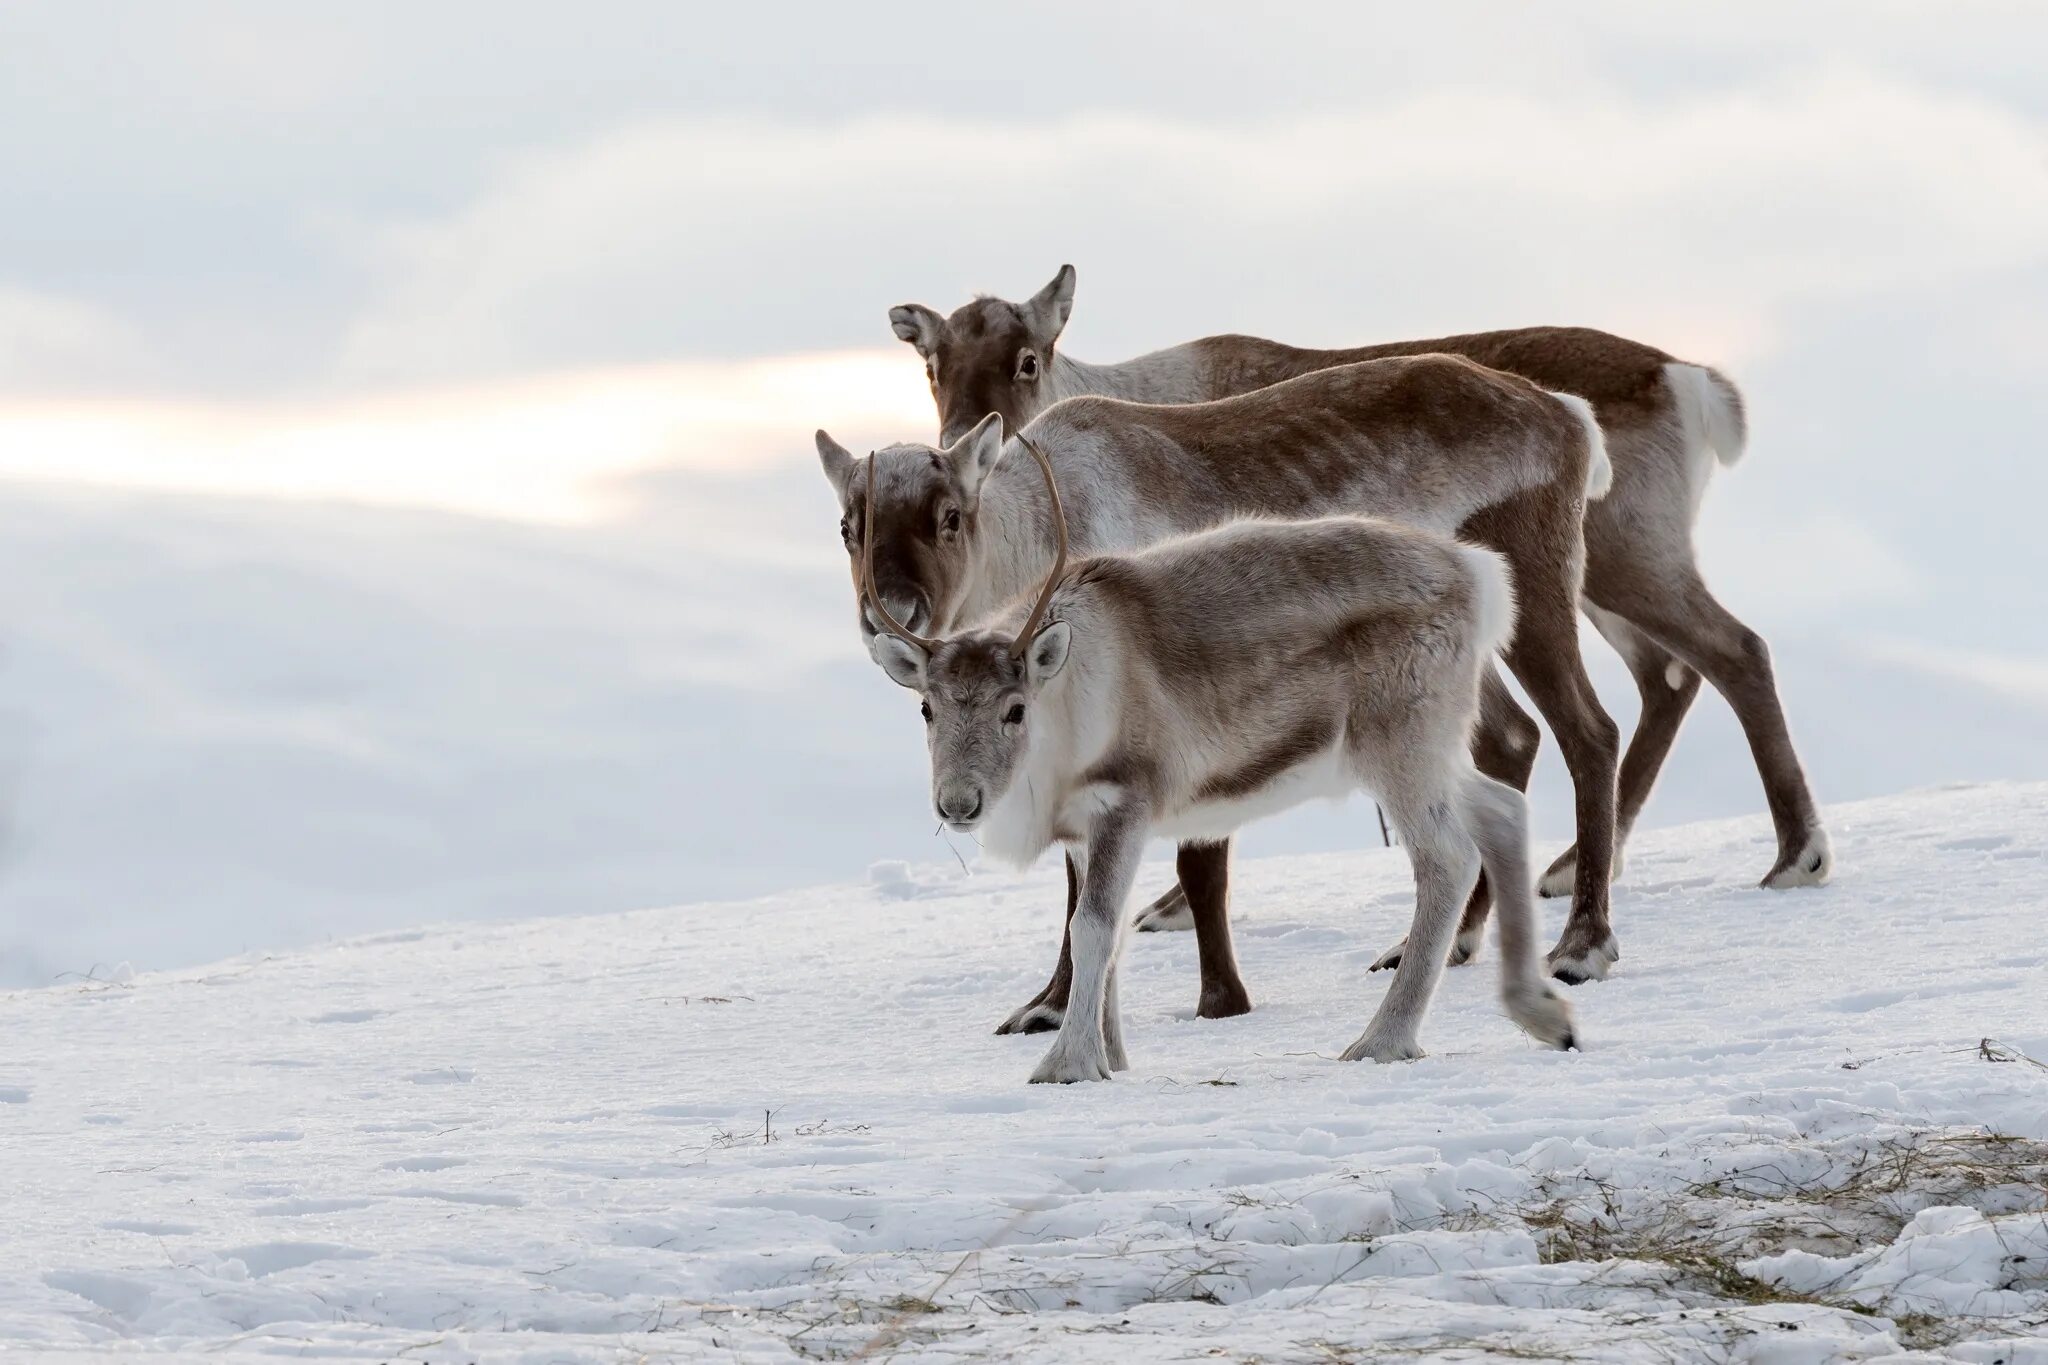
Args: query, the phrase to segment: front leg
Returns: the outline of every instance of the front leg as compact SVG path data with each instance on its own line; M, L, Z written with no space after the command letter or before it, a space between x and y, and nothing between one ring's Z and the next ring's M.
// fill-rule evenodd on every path
M1080 870L1080 894L1069 928L1073 968L1068 1004L1055 1042L1031 1077L1033 1083L1109 1079L1121 1057L1121 1018L1106 1026L1106 1013L1118 1005L1109 985L1124 931L1124 908L1135 881L1147 823L1143 806L1126 796L1113 801L1092 821ZM1113 1055L1110 1038L1113 1034L1118 1043Z

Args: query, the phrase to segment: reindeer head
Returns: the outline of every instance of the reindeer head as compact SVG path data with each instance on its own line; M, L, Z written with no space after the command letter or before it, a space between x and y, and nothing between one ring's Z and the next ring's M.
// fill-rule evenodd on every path
M869 479L857 572L880 628L870 641L870 653L894 681L921 694L932 765L932 791L936 815L956 832L970 831L1008 792L1029 739L1033 701L1066 665L1072 632L1067 622L1042 620L1064 570L1067 548L1063 513L1051 465L1029 439L1022 442L1037 460L1046 479L1059 532L1056 560L1036 601L1015 637L978 629L949 639L922 637L898 623L874 587L874 480Z
M989 413L999 414L1011 430L1019 430L1048 405L1046 390L1055 345L1072 309L1075 269L1066 264L1046 287L1023 304L984 296L961 307L948 318L921 304L901 305L890 310L891 327L900 339L914 346L922 357L939 414L942 442L953 442Z
M950 624L970 587L982 530L980 492L1004 453L1003 420L991 413L956 442L943 448L911 444L889 446L860 461L822 430L816 436L821 462L841 504L841 539L847 550L857 599L872 594L913 630L930 630ZM871 637L879 626L864 609L858 614L863 635ZM874 559L871 575L860 564L864 541Z

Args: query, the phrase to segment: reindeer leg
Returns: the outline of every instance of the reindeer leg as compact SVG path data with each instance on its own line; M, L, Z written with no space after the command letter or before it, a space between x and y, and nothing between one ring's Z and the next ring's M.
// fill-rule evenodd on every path
M1251 1011L1251 998L1240 977L1229 926L1228 899L1229 839L1216 843L1181 843L1177 849L1177 872L1196 929L1201 981L1197 1016L1210 1019L1231 1017Z
M1473 737L1472 758L1479 771L1519 791L1525 791L1533 771L1542 732L1515 700L1495 666L1490 666L1482 676L1480 717ZM1469 897L1449 954L1449 966L1462 966L1478 953L1493 898L1492 873L1483 870ZM1404 937L1371 964L1370 971L1399 968L1405 948Z
M1555 735L1574 785L1578 856L1571 911L1563 935L1549 956L1553 974L1570 983L1604 978L1620 955L1610 918L1609 889L1614 854L1617 812L1618 727L1602 706L1583 665L1578 646L1578 567L1522 548L1512 556L1521 599L1515 635L1506 658Z
M1501 994L1505 1012L1527 1033L1551 1047L1567 1051L1578 1046L1572 1007L1548 981L1537 945L1535 905L1530 890L1526 802L1519 792L1486 776L1474 774L1467 778L1467 812L1484 868L1502 889L1498 901L1498 929L1501 957Z
M1760 884L1769 890L1823 884L1833 871L1831 846L1790 734L1776 686L1769 650L1764 640L1725 609L1688 564L1651 583L1603 584L1603 597L1611 593L1616 600L1600 602L1655 638L1711 682L1729 702L1745 732L1761 777L1778 841L1778 856Z
M1081 882L1075 859L1070 852L1066 858L1067 884L1066 923L1058 960L1051 979L1034 997L1007 1017L995 1032L999 1035L1045 1032L1059 1028L1068 1001L1072 977L1071 933Z
M1143 808L1126 799L1095 817L1089 834L1079 901L1070 925L1073 965L1072 988L1055 1042L1030 1078L1034 1083L1108 1080L1121 1057L1122 1019L1106 1024L1106 1012L1119 1004L1110 983L1125 928L1125 906L1134 883L1147 825ZM1111 1035L1119 1045L1112 1050Z
M1613 880L1622 877L1625 844L1648 800L1681 727L1700 689L1701 675L1642 631L1622 618L1590 603L1583 604L1585 613L1628 666L1639 691L1640 717L1621 761L1618 784L1618 808ZM1555 859L1539 880L1538 893L1547 897L1571 896L1574 888L1577 853L1575 844Z
M1461 912L1480 871L1480 857L1467 828L1460 793L1431 790L1406 781L1375 784L1391 819L1399 828L1402 846L1409 855L1416 882L1417 903L1407 940L1409 946L1391 986L1364 1033L1341 1054L1343 1060L1387 1062L1420 1058L1419 1028L1445 964L1445 958Z

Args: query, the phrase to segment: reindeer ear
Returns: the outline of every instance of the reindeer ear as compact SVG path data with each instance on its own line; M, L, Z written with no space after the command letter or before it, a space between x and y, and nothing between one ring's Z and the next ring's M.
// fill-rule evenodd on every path
M984 482L1001 461L1005 447L1004 423L1000 414L991 412L971 430L943 452L965 499L971 503L977 500Z
M1025 307L1035 341L1042 346L1050 346L1061 334L1071 313L1076 277L1075 269L1070 263L1062 266L1051 282L1029 300Z
M1067 662L1071 645L1071 625L1063 620L1056 620L1045 625L1027 647L1026 659L1028 675L1034 687L1042 686L1060 673Z
M814 435L822 467L838 498L842 511L850 507L850 487L853 470L858 462L852 453L838 443L824 429L819 429Z
M871 656L895 682L906 688L921 692L925 689L927 657L922 649L892 634L882 633L872 636L868 644Z
M914 346L923 357L930 358L937 346L946 322L935 311L921 304L905 304L890 309L889 316L894 333L901 340Z

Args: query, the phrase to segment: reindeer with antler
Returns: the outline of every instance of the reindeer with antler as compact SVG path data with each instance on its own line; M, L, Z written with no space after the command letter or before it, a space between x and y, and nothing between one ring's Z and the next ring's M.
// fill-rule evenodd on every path
M1399 828L1418 888L1407 952L1378 1011L1343 1059L1389 1061L1420 1057L1419 1029L1468 894L1483 867L1497 889L1503 1008L1523 1030L1554 1048L1575 1046L1572 1010L1545 979L1536 945L1523 796L1477 771L1468 754L1483 672L1512 631L1515 603L1501 557L1442 535L1365 518L1237 523L1124 556L1099 556L1068 566L1065 518L1051 462L1024 439L1045 480L1057 541L1050 573L1028 610L1021 599L978 628L942 638L921 636L898 622L874 584L876 457L862 462L860 586L879 627L870 651L892 679L922 695L937 815L996 856L1022 865L1061 842L1079 873L1079 902L1070 924L1074 983L1055 1042L1031 1077L1035 1083L1104 1080L1127 1065L1115 969L1140 854L1148 834L1218 841L1249 820L1315 798L1371 789Z
M1554 727L1571 762L1586 869L1551 968L1568 982L1604 975L1619 953L1607 907L1618 738L1583 669L1576 623L1584 555L1582 528L1586 501L1605 491L1609 471L1599 428L1586 402L1453 356L1420 356L1332 368L1225 401L1158 406L1090 396L1068 400L1043 412L1024 433L1052 460L1069 498L1057 515L998 416L991 415L944 449L912 444L889 446L870 458L872 509L854 496L855 456L820 431L820 460L841 501L841 536L851 557L872 536L874 594L912 628L942 632L981 618L1043 577L1056 535L1071 534L1086 553L1123 552L1248 516L1303 518L1364 513L1477 541L1501 553L1512 567L1520 611L1504 658ZM1202 1018L1240 1014L1251 1007L1230 947L1226 902L1228 843L1182 840L1177 865L1198 936ZM1476 757L1483 772L1510 767L1515 737L1492 722L1515 705L1491 668L1487 669ZM1056 1027L1069 992L1071 942L1043 991L1003 1022L1000 1032ZM1465 961L1479 944L1492 877L1473 894L1452 960ZM1070 914L1079 881L1070 876Z

